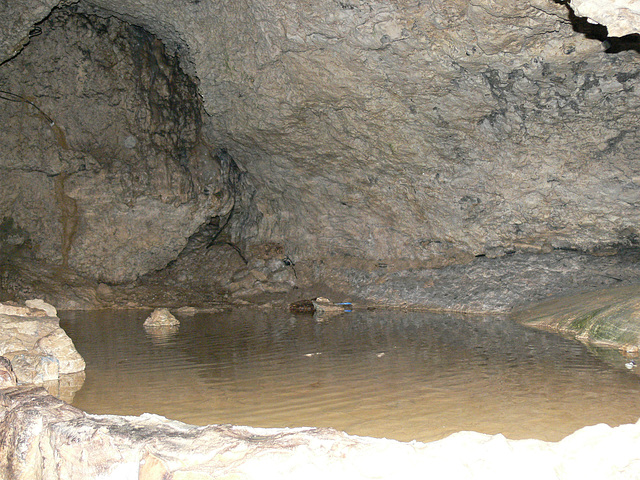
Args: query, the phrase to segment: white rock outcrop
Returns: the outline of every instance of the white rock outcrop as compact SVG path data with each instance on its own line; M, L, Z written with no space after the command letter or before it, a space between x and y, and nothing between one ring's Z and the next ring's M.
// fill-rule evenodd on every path
M592 23L598 23L607 27L609 36L619 37L640 32L640 2L636 0L571 0L570 4L576 15L583 17L587 17Z

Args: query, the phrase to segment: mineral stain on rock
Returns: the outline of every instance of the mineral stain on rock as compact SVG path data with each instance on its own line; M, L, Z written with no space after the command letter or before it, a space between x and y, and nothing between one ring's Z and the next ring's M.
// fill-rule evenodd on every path
M55 197L60 209L60 221L62 225L62 239L61 246L62 266L68 268L69 266L69 256L74 238L77 232L79 220L78 207L75 199L65 194L64 183L68 175L62 172L54 179Z

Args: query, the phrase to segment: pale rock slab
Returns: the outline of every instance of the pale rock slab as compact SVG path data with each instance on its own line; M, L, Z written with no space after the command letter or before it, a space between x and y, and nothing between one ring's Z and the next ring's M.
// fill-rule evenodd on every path
M617 37L640 32L640 2L637 0L571 0L570 4L572 8L577 16L586 17L593 23L598 23L607 27L609 36L613 36Z
M47 316L53 317L57 317L57 311L55 307L41 299L31 299L25 301L25 305L30 308L42 310L46 313Z
M10 314L0 313L0 355L5 357L12 363L19 382L24 383L42 383L57 379L61 375L75 373L83 371L85 367L85 362L75 348L72 341L59 326L59 319L55 316L46 316L46 312L39 308L32 308L7 304L0 304L0 312L11 312Z
M0 303L0 314L3 315L21 316L28 317L42 317L47 316L47 313L43 310L39 308L32 308L28 306L23 306L17 305L10 303Z

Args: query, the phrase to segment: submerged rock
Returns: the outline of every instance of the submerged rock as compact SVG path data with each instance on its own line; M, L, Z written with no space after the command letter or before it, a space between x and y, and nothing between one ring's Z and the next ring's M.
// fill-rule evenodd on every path
M567 479L571 478L626 479L640 476L640 424L611 427L602 424L584 428L556 443L533 440L509 440L501 435L486 435L473 432L460 432L442 440L426 444L417 442L404 443L393 440L351 436L329 428L257 428L225 425L193 426L149 414L133 417L87 414L48 395L43 389L16 387L0 390L0 478L7 480L74 479L99 478L104 480L130 478L143 480L196 478L200 480L228 478L257 479L270 478L289 479L312 478L378 479L447 478L465 479L540 478Z
M616 347L630 353L637 353L640 347L640 285L584 293L572 296L553 299L517 312L513 316L517 321L533 327L568 334L583 342L598 346Z
M293 302L289 305L289 311L293 313L305 314L305 313L309 314L313 314L315 310L315 307L312 300L308 299L304 299Z

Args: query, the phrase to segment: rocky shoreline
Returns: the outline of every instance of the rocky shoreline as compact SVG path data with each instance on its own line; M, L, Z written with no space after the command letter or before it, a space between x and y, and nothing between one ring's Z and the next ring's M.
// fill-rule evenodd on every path
M194 426L149 414L133 417L87 414L53 397L38 387L0 388L0 477L7 480L73 480L88 479L115 480L129 479L148 480L170 479L174 480L335 478L340 479L411 479L416 478L455 479L627 479L640 477L640 424L612 427L602 424L584 428L556 443L535 440L510 440L501 435L486 435L473 432L459 432L439 441L424 444L418 442L404 443L392 440L350 436L342 432L325 428L268 429L226 425Z
M13 374L18 384L45 386L51 392L61 398L70 400L83 383L84 377L85 362L76 350L71 340L60 326L56 308L39 299L37 300L28 300L24 306L13 303L0 303L0 356L11 368L11 372L6 374L9 380Z

